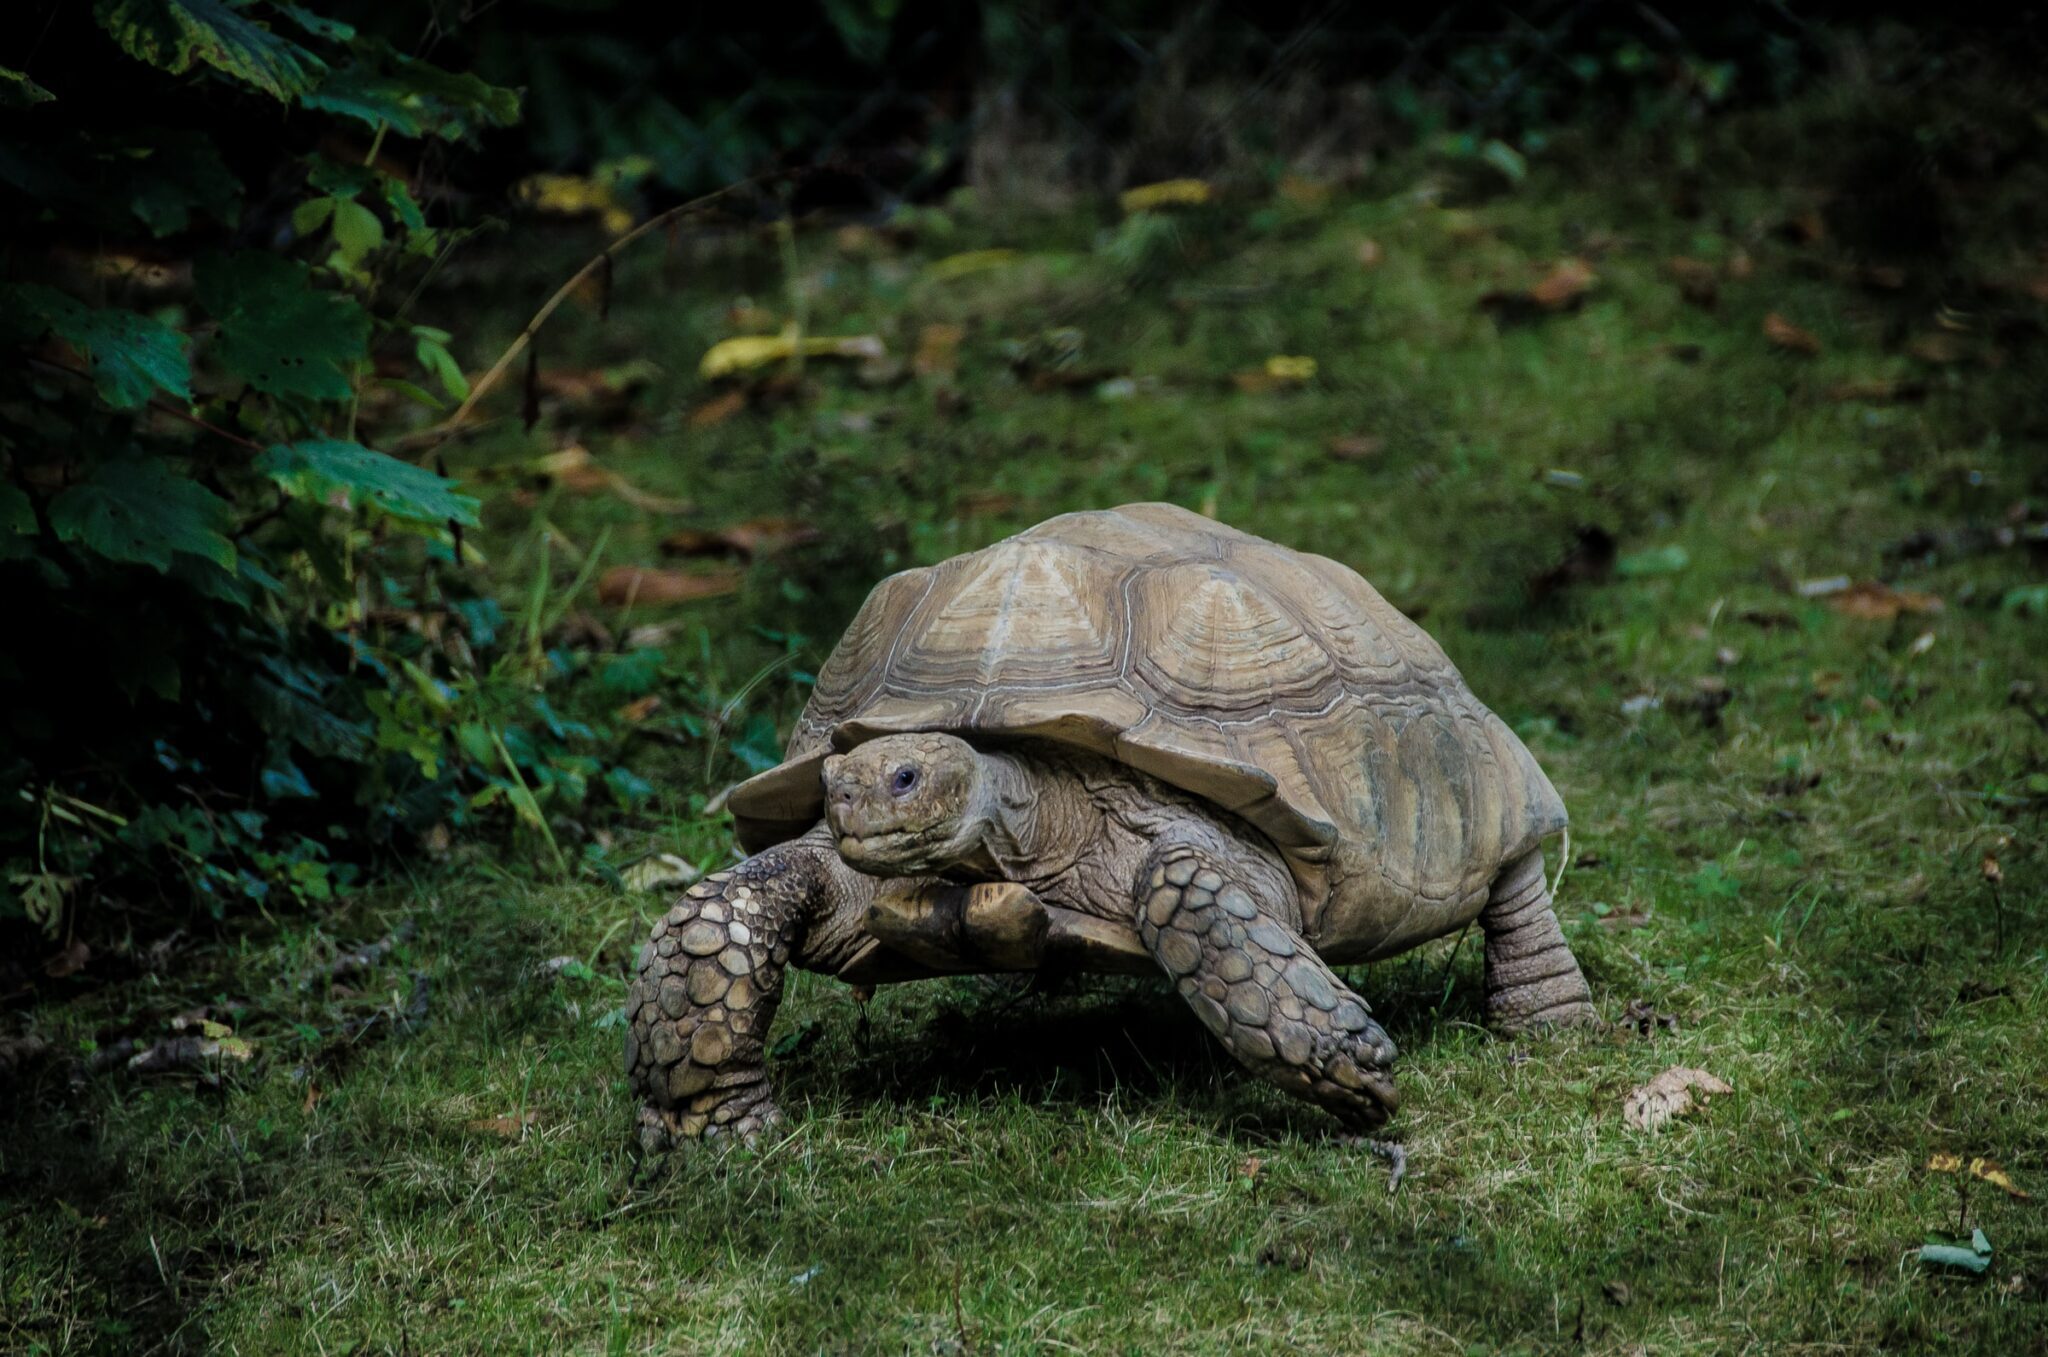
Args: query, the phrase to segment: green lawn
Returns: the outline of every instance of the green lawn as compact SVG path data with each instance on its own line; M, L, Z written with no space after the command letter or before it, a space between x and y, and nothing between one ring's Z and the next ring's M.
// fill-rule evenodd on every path
M916 214L904 235L737 232L627 256L607 320L574 303L543 338L549 369L651 364L620 415L570 402L524 434L505 391L498 423L448 456L488 497L482 548L509 607L540 572L559 597L602 538L601 566L655 562L659 537L772 514L802 519L821 539L753 562L740 592L706 603L620 609L564 595L564 651L663 626L652 690L667 703L641 753L662 813L607 826L606 862L654 847L714 866L731 847L707 800L802 702L802 679L880 573L977 547L1063 510L1165 498L1354 566L1427 627L1544 763L1575 817L1560 912L1606 1016L1638 1004L1676 1021L1551 1040L1499 1041L1480 1027L1478 946L1448 941L1351 974L1401 1047L1408 1181L1390 1197L1379 1160L1325 1143L1321 1115L1241 1076L1161 984L1098 982L1046 996L982 980L883 989L864 1009L835 981L795 977L774 1062L790 1130L769 1147L637 1164L616 1018L631 957L664 900L553 874L502 842L467 844L329 912L108 948L79 981L48 985L17 1024L67 1053L115 1030L162 1036L172 1016L207 1003L256 1046L218 1084L34 1063L9 1088L0 1151L0 1350L791 1352L2019 1352L2048 1350L2048 925L2041 810L2048 801L2048 439L2038 227L2040 155L1986 187L1945 255L1874 273L1875 247L1781 230L1822 201L1767 119L1706 145L1704 168L1560 151L1512 190L1478 194L1467 171L1408 159L1318 205L1248 191L1168 226L974 207ZM814 334L877 333L904 360L929 325L963 327L953 372L879 374L828 359L717 423L695 365L749 307L784 321L799 303ZM433 304L502 341L592 247L526 228L533 248L483 247ZM1627 1092L1672 1064L1710 1070L1735 1090L1652 1134L1623 1124ZM687 514L509 473L574 439L645 494L692 501ZM1573 253L1597 275L1576 310L1481 301L1535 283ZM366 975L310 983L320 962L412 918L418 935ZM1981 1227L1994 1252L1981 1277L1921 1264L1921 1243ZM2033 1201L1925 1165L1938 1151L1998 1160ZM1306 386L1248 392L1231 380L1281 354L1317 360ZM1940 609L1874 594L1801 593L1828 576L1887 580ZM1682 254L1713 270L1717 304L1688 303L1667 263ZM950 280L934 260L996 246L1017 256ZM1766 339L1773 312L1818 339L1812 355ZM617 706L586 678L563 681L562 705ZM395 1022L424 975L425 1020Z

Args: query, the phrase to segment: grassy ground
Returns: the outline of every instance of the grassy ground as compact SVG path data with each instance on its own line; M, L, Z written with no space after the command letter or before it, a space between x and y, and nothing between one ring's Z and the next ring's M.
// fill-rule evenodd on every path
M822 1352L1795 1352L2048 1351L2048 917L2042 909L2048 734L2026 706L2048 650L2038 530L2048 498L2040 301L1976 284L2041 268L1995 207L2034 189L2019 178L1969 206L1981 229L1891 278L1839 238L1797 239L1817 195L1777 162L1700 172L1561 154L1512 192L1479 192L1458 169L1408 163L1327 202L1236 199L1159 236L1079 215L923 214L907 241L806 231L793 244L739 237L624 268L608 324L584 307L549 334L549 365L654 364L620 424L566 405L529 436L501 427L453 459L478 479L576 440L642 490L699 506L664 516L610 494L492 479L488 550L505 580L530 579L546 523L559 588L603 532L606 563L652 562L662 534L779 513L808 521L823 540L753 564L738 595L701 605L588 609L614 633L669 623L657 689L677 712L722 702L792 643L810 666L879 572L978 546L1061 510L1162 497L1355 566L1428 627L1545 764L1575 815L1561 914L1608 1017L1637 1004L1676 1020L1551 1041L1497 1041L1479 1027L1478 948L1446 942L1352 974L1402 1048L1409 1180L1390 1197L1378 1161L1325 1144L1318 1115L1242 1078L1160 985L1100 983L1048 997L967 980L882 991L864 1010L833 981L796 977L775 1058L790 1133L768 1149L636 1164L616 1017L629 958L663 900L545 876L471 848L333 913L182 946L119 986L50 991L24 1024L64 1047L210 1003L257 1046L206 1083L39 1066L8 1095L0 1349L19 1350ZM778 324L799 303L815 333L879 333L900 356L939 323L965 331L950 369L882 385L829 362L717 423L694 365L747 295ZM703 802L733 762L684 727L653 749L668 816L621 829L613 853L658 846L713 865L730 846ZM442 300L513 324L567 271L568 253L501 255ZM1628 1090L1676 1063L1712 1071L1735 1090L1653 1134L1623 1124ZM1575 310L1481 302L1540 280L1571 253L1598 276ZM306 982L320 961L412 918L418 937L347 983ZM1995 1252L1984 1276L1935 1272L1915 1257L1931 1233L1982 1228ZM1881 577L1945 605L1865 595L1864 617L1799 581ZM1998 1159L2034 1200L1923 1167L1937 1151ZM1281 354L1318 361L1305 387L1247 392L1231 380ZM426 1020L333 1037L345 1016L405 1012L417 972L429 983ZM1682 254L1713 268L1717 305L1685 302L1666 262ZM783 667L747 699L786 724L803 688ZM934 259L1000 245L1018 258L948 281ZM1771 344L1769 313L1813 332L1818 355ZM589 962L543 979L536 963L565 954Z

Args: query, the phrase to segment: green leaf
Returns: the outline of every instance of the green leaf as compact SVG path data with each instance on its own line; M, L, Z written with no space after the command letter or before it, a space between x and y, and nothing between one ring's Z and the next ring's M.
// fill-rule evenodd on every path
M345 259L352 265L384 243L384 224L373 212L358 201L336 199L332 213L334 238Z
M55 96L28 77L23 72L0 66L0 108L25 108L36 104L53 101Z
M97 0L94 18L128 54L174 74L183 74L199 61L227 76L286 101L313 89L326 70L325 63L305 48L264 28L222 0Z
M143 405L159 388L190 402L190 375L182 335L147 316L117 308L93 309L56 290L33 284L21 284L6 290L8 307L40 320L43 326L84 353L100 396L115 408L130 409Z
M1479 158L1497 170L1512 183L1519 184L1527 177L1527 162L1520 152L1501 140L1495 139L1487 142L1479 151Z
M1992 1259L1992 1250L1988 1238L1980 1228L1974 1232L1970 1246L1943 1244L1924 1244L1919 1251L1920 1261L1934 1266L1958 1268L1976 1274L1987 1272Z
M178 551L200 557L229 572L235 569L236 551L227 534L232 530L232 513L229 504L193 479L173 473L157 458L103 462L88 479L63 490L50 502L50 523L59 539L115 561L139 563L167 572Z
M119 176L129 195L129 210L158 238L187 230L193 210L200 210L227 225L237 223L243 189L240 180L226 165L214 140L198 132L150 129L145 145L122 148L122 153L132 158Z
M422 366L435 375L451 398L458 401L468 398L470 387L461 369L441 340L422 335L417 341L416 354Z
M348 42L354 39L356 32L353 26L345 22L314 13L297 4L287 3L282 0L272 0L271 7L311 36L341 42Z
M351 507L373 506L390 516L425 523L453 522L476 527L478 500L455 492L454 483L436 474L355 443L325 438L274 446L259 457L253 465L293 496L324 502L339 500Z
M365 356L371 319L352 298L313 288L311 272L294 260L247 250L231 256L211 255L198 260L194 280L200 302L221 322L210 352L218 362L261 392L326 400L346 400L353 391L344 369Z
M302 202L292 213L291 222L295 235L301 238L311 236L321 228L333 215L337 200L329 195Z
M337 70L300 99L305 107L360 120L372 127L385 126L393 133L411 138L425 134L456 140L478 126L509 126L519 119L518 91L492 85L473 74L450 72L384 48L385 70L358 61Z
M12 483L0 482L0 531L10 535L33 535L37 530L37 522L32 503L25 491Z

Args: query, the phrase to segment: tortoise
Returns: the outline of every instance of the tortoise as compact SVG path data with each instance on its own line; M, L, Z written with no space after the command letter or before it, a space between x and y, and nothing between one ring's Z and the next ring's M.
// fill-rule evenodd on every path
M1249 1070L1335 1114L1342 1134L1361 1139L1395 1111L1394 1044L1330 966L1388 957L1477 922L1485 937L1485 998L1491 1022L1505 1030L1597 1023L1588 988L1554 916L1541 843L1567 825L1561 799L1524 744L1472 694L1440 646L1348 567L1240 532L1170 504L1063 514L989 548L887 577L873 591L821 671L780 764L737 786L727 799L746 860L695 883L652 930L629 995L626 1060L647 1148L702 1135L753 1138L780 1121L764 1067L764 1045L788 964L865 985L950 974L1049 969L1164 973L1202 1022Z

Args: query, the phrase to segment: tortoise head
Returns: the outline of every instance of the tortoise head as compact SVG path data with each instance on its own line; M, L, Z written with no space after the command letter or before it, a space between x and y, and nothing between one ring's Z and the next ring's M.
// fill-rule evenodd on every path
M883 736L825 760L823 771L826 816L843 859L856 869L873 875L904 876L943 872L979 855L988 821L983 760L973 746L956 737L935 732Z

